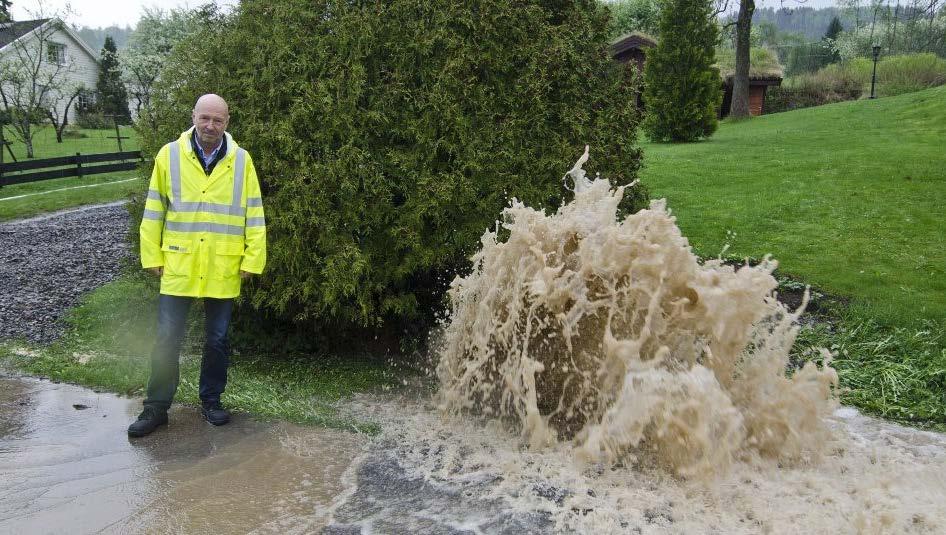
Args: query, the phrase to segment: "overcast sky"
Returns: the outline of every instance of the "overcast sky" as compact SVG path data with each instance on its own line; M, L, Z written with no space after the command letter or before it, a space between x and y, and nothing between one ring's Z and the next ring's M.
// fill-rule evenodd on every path
M12 11L14 20L29 20L38 10L42 16L64 11L67 4L71 6L72 14L66 18L67 22L79 26L99 27L118 26L129 26L134 27L145 7L157 7L163 9L170 9L178 7L192 7L206 3L210 0L13 0ZM806 6L814 8L834 6L836 0L809 0L802 2L795 0L759 0L756 7L790 7ZM230 6L236 4L238 0L214 0L219 6ZM731 4L738 6L738 0L731 0Z
M99 27L118 26L135 26L144 8L151 7L166 9L181 7L195 7L209 2L209 0L19 0L13 0L12 13L14 20L26 20L34 18L38 10L44 16L63 12L67 5L71 6L71 14L65 18L66 21L77 26ZM238 0L215 0L216 4L223 6L235 4Z

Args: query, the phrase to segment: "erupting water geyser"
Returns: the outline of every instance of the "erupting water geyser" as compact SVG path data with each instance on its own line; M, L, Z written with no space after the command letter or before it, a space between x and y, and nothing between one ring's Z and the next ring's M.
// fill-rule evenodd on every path
M499 242L497 232L485 232L470 275L454 279L450 292L453 311L446 326L437 372L441 385L437 400L441 410L454 414L469 412L514 422L532 449L569 441L579 459L613 464L649 459L685 477L716 472L743 455L756 453L788 461L818 454L828 434L825 418L835 409L837 376L833 368L808 363L798 370L788 371L789 352L795 338L800 311L789 311L775 299L774 260L735 267L718 260L701 261L693 253L662 199L651 203L650 207L621 219L617 212L625 187L612 188L605 178L588 179L582 167L588 158L588 149L568 175L574 182L574 199L550 215L514 200L502 215L508 238Z

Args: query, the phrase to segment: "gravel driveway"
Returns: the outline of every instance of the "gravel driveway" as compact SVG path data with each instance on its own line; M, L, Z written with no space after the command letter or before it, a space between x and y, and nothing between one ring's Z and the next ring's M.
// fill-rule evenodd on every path
M83 294L118 277L121 258L127 254L128 215L123 202L103 204L0 224L0 338L20 338L36 343L45 343L56 339L64 330L59 321L67 309L77 304Z

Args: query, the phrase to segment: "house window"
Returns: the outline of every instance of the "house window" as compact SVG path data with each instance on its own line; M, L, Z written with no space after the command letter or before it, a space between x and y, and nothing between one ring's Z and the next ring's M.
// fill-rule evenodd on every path
M47 59L50 63L58 65L65 65L65 45L60 43L48 42L47 45Z
M87 90L83 90L78 93L77 102L77 109L82 112L86 112L92 108L95 103L95 93L91 91Z

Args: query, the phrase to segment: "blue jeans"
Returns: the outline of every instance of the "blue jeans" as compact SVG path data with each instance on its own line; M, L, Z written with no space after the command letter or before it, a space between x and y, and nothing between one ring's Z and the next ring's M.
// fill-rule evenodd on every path
M178 386L180 377L179 358L189 310L195 298L160 294L159 298L157 339L151 357L151 373L144 405L165 411L169 409ZM199 395L202 402L218 402L226 386L230 352L226 336L231 316L233 300L204 298L205 320L205 336L199 384Z

